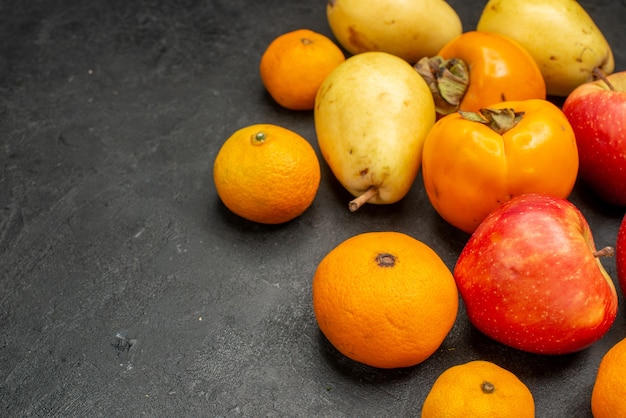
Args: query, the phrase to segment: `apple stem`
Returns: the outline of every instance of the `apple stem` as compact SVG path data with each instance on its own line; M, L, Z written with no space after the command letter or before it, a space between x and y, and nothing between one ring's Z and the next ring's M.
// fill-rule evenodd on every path
M349 202L349 208L351 212L354 212L376 195L378 192L378 187L373 186L368 189L362 194Z
M608 79L605 72L599 68L598 67L594 67L592 73L593 71L593 74L596 78L601 80L607 85L610 90L615 91L614 87Z
M594 257L610 257L614 256L614 248L611 246L607 246L593 253Z

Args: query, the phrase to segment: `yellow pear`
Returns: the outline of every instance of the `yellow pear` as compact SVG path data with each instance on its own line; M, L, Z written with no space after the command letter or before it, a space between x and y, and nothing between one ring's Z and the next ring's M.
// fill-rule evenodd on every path
M516 40L524 46L534 58L539 66L545 80L548 95L565 97L576 87L594 79L593 70L596 66L608 75L614 71L614 57L610 46L601 31L583 7L576 0L488 0L477 25L477 31L492 32L507 36Z
M435 123L435 109L432 94L424 79L405 60L388 53L374 51L352 56L335 68L324 81L317 93L314 111L315 128L321 154L338 180L356 199L349 204L353 212L364 203L385 204L397 202L408 193L421 165L422 151L425 137Z
M327 0L327 17L329 25L337 41L351 54L356 54L369 51L378 51L387 52L400 57L414 65L420 58L434 56L448 42L462 33L462 23L456 11L444 0Z

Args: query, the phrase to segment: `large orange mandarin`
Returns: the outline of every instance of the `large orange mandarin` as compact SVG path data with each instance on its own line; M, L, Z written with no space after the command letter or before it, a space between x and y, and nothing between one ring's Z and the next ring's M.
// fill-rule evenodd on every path
M515 375L509 371L491 362L476 360L448 368L435 381L423 404L421 418L464 418L468 417L477 418L531 418L535 416L535 404L532 394L526 385Z
M459 58L465 62L469 70L469 85L461 101L459 110L466 111L477 111L481 108L505 101L514 101L530 99L546 99L546 86L540 69L533 57L522 46L512 39L493 33L471 31L464 33L451 41L440 50L438 55L445 59Z
M396 368L413 366L424 361L438 349L450 331L456 319L458 308L458 292L450 270L433 250L423 243L407 235L396 232L368 232L351 237L340 244L326 255L320 263L314 276L312 288L314 313L321 331L335 348L350 359L378 368Z
M596 377L591 397L591 407L594 418L605 418L626 417L626 339L623 339L608 350L601 360Z
M342 51L332 40L325 36L307 29L299 29L279 36L271 42L263 54L260 63L260 76L265 87L274 100L285 108L293 110L313 110L317 91L324 80L337 65L346 60Z
M277 224L287 222L302 214L312 203L316 195L320 181L320 164L314 149L304 138L292 131L279 126L268 124L259 124L245 127L237 131L224 142L215 159L213 174L217 192L224 205L239 216L252 221L267 224Z

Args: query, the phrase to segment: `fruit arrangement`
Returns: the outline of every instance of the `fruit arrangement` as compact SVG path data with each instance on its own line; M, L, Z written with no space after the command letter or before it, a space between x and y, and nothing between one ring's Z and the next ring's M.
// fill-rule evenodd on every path
M598 250L584 214L567 199L579 179L604 203L622 211L626 206L626 69L615 72L612 48L586 11L573 0L488 0L475 30L463 31L457 13L445 1L374 1L330 0L325 7L329 26L335 39L304 29L282 34L267 47L259 66L260 80L272 100L289 111L312 111L321 160L306 139L286 128L269 124L242 127L226 140L215 161L213 175L218 196L227 208L248 221L270 224L287 223L307 212L320 186L320 160L352 198L347 207L353 212L366 205L390 205L405 199L421 171L424 191L439 217L468 236L452 272L430 246L399 231L364 231L338 244L319 263L311 284L313 314L324 337L345 357L368 366L382 369L412 367L425 362L438 350L462 312L477 330L497 344L541 356L558 356L586 350L610 330L618 313L618 291L626 290L626 214L615 242ZM445 370L433 385L423 406L422 416L502 416L534 416L535 404L531 392L518 377L494 363L480 359ZM624 399L609 393L618 365L626 372L623 356L606 354L614 370L607 373L604 359L590 401L596 416L610 416ZM603 258L616 254L617 275L612 278L602 264ZM432 26L432 15L438 15L438 25ZM557 29L561 36L544 36Z

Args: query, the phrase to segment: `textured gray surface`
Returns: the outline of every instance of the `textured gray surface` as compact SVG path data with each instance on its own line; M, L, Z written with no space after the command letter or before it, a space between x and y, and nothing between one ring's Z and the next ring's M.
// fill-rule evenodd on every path
M404 231L434 248L451 268L467 237L442 221L430 207L419 177L409 195L400 203L386 207L366 206L356 213L347 212L348 197L322 161L322 182L315 202L303 216L287 224L271 227L249 223L228 212L217 198L212 179L212 162L222 142L235 130L250 123L276 123L296 131L316 145L312 113L281 110L266 94L258 76L259 56L270 41L283 32L305 27L330 35L323 1L118 1L87 2L73 1L13 0L0 3L0 416L416 416L433 380L448 366L479 358L494 361L519 375L534 393L539 417L588 417L590 392L597 364L608 347L625 336L625 311L621 306L616 323L604 339L579 354L555 357L532 356L501 346L472 330L461 307L455 328L434 356L414 368L386 371L355 364L339 355L320 334L311 310L310 283L317 264L328 251L351 235L372 230ZM626 69L624 1L581 2L599 23L615 50L618 69ZM623 211L604 207L580 185L571 197L588 218L599 247L613 243ZM466 31L475 27L483 2L450 1L462 17ZM615 278L614 259L603 262Z

